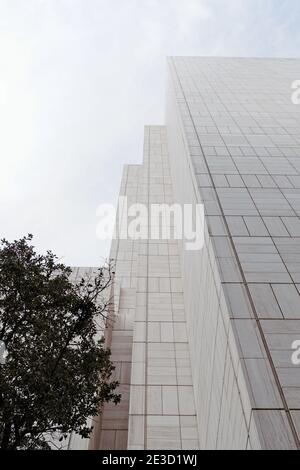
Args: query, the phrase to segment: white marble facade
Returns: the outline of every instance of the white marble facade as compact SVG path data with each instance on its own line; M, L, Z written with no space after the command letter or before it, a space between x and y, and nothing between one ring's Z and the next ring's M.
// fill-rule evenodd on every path
M300 61L289 59L231 59L180 57L168 59L168 76L165 126L146 126L143 164L125 166L120 195L127 195L131 202L156 203L205 204L205 241L203 249L197 252L186 251L184 243L172 240L118 240L112 242L112 256L116 261L115 306L113 322L107 333L123 399L117 407L105 406L91 442L91 448L118 449L292 449L299 448L300 426L300 367L292 364L292 342L300 338L300 108L291 101L291 83L300 78Z

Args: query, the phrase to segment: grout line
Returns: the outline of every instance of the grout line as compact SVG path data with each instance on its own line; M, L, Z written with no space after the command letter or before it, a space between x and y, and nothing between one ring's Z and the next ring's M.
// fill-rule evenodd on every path
M145 368L144 383L145 381L144 402L145 400L144 409L145 414L144 417L144 449L147 449L147 438L148 436L147 427L148 422L147 417L147 406L148 404L147 399L148 377L148 315L149 295L149 237L147 242L147 269L146 292L146 302L145 311L146 315L145 322ZM148 142L147 144L148 148L147 155L147 201L148 213L147 217L148 229L149 231L150 213L149 215L150 193L150 169L151 141L151 128L149 125L147 128L148 134L147 138ZM149 234L148 232L148 238Z

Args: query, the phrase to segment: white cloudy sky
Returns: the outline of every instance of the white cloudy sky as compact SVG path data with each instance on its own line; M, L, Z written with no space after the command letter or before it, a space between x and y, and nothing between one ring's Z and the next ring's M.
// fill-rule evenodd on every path
M300 56L300 0L0 0L0 235L10 239L19 237L29 232L33 233L39 250L51 249L71 265L97 265L108 253L108 243L99 241L96 236L96 210L99 203L116 202L123 163L141 163L144 124L163 124L164 118L165 56L170 55L280 56Z

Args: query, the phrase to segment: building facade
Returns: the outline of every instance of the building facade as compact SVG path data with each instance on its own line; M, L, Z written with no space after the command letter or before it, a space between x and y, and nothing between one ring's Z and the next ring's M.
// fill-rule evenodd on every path
M300 447L300 366L293 362L293 348L300 336L300 106L292 102L292 83L300 79L300 59L244 59L177 57L168 59L168 75L165 126L149 126L145 128L143 165L131 165L124 168L120 194L127 197L128 204L139 203L150 207L154 204L203 204L205 212L204 244L201 250L188 251L184 240L118 238L112 242L111 257L116 260L116 281L114 287L114 308L106 339L110 346L122 397L120 406L106 405L98 421L89 448L106 449L296 449ZM143 221L149 227L150 217Z

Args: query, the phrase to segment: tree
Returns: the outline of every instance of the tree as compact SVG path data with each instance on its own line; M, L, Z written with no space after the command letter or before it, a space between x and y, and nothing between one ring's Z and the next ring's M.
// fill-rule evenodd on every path
M0 364L0 449L50 449L49 443L54 435L63 440L71 431L88 438L92 430L87 424L87 418L96 416L104 403L111 401L118 404L120 396L114 392L118 384L111 379L114 368L110 358L110 351L105 346L103 338L99 339L98 322L99 318L106 319L110 300L104 300L104 294L112 283L113 271L111 262L99 269L94 279L82 279L77 285L70 281L71 269L60 262L52 252L48 251L46 255L37 254L31 243L32 234L11 243L4 239L0 243L0 343L3 352Z

